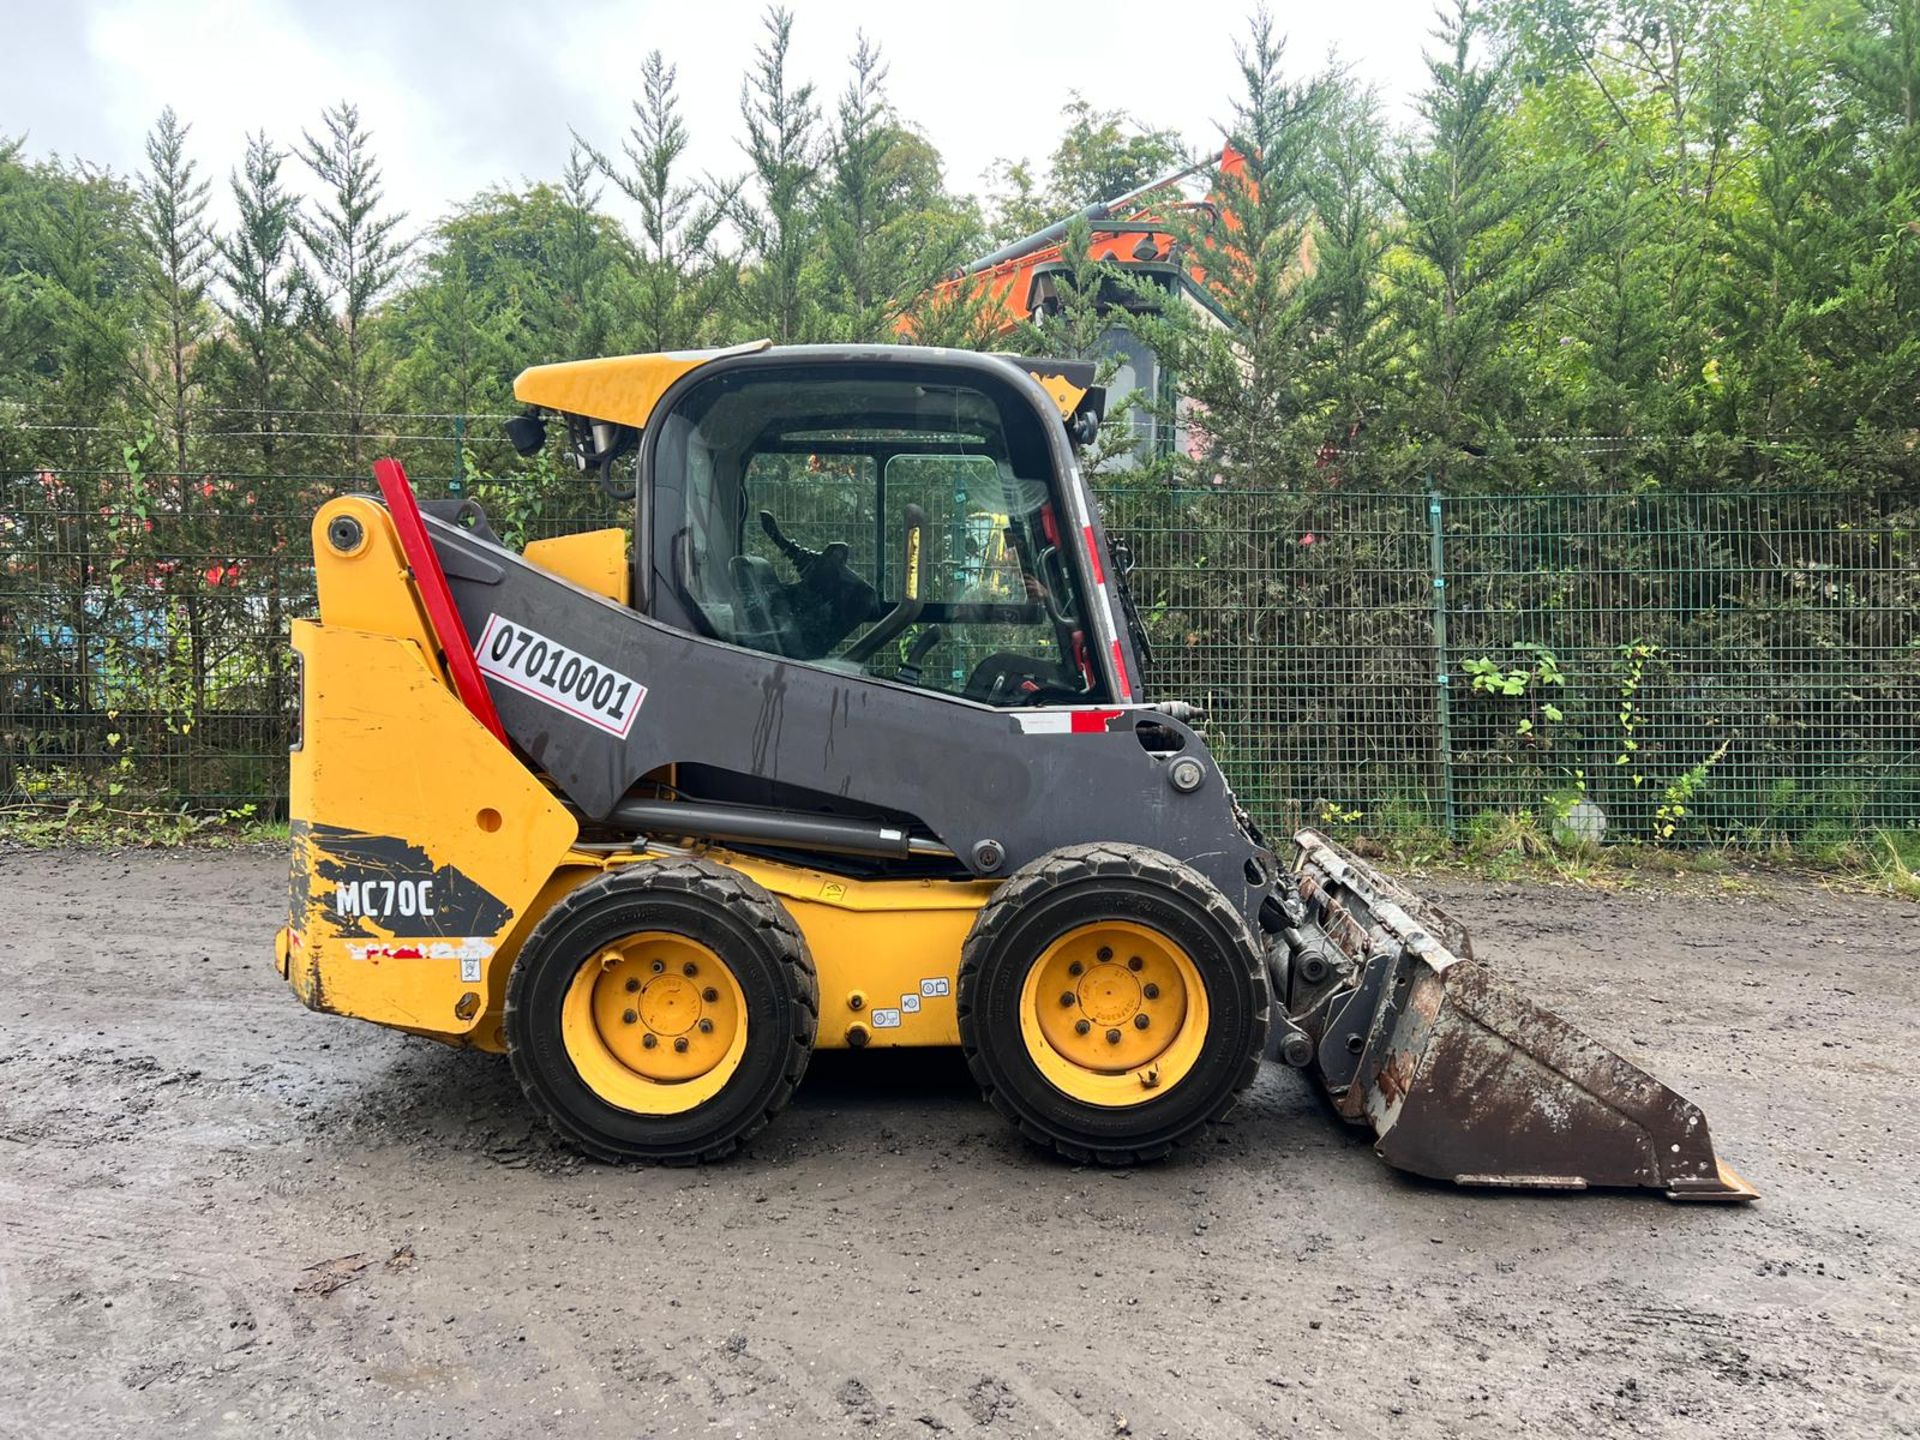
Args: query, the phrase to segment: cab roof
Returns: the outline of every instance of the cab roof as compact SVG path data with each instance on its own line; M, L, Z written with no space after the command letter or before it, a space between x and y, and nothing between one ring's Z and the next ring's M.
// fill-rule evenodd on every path
M764 339L730 347L607 357L534 366L522 371L513 384L518 401L547 410L644 429L663 394L686 373L719 359L771 350L772 341ZM1096 382L1093 362L1001 356L1026 370L1058 407L1063 418L1071 418ZM848 362L858 360L861 347L848 347ZM815 355L822 347L805 347Z

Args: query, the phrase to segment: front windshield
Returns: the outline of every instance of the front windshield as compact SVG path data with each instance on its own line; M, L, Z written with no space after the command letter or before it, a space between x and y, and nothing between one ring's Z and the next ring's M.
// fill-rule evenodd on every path
M864 374L809 379L808 373L725 375L691 391L663 423L653 476L661 563L699 630L731 644L1004 706L1079 703L1104 699L1088 655L1082 598L1061 543L1066 530L1050 479L1052 459L1040 416L1016 398L890 366Z

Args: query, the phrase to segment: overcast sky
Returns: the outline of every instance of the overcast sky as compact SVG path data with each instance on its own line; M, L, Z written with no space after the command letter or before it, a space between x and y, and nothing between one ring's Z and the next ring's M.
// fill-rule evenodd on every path
M566 159L570 126L605 149L622 135L643 55L657 47L676 65L693 170L727 174L740 170L738 106L741 76L760 37L761 0L463 0L0 0L11 64L0 97L0 135L28 136L28 155L81 157L128 174L140 169L143 133L168 102L193 126L189 147L205 172L223 179L241 156L246 131L263 127L285 147L333 101L351 98L375 133L389 198L422 226L482 188L555 177ZM861 28L883 48L895 107L941 150L952 188L984 192L986 171L1000 158L1045 158L1059 133L1061 108L1073 92L1206 145L1235 88L1234 48L1253 0L1112 0L1081 6L995 0L932 4L797 0L792 66L829 103L844 84L847 57ZM1296 73L1321 65L1331 50L1380 92L1390 118L1405 119L1407 97L1421 85L1433 16L1431 0L1343 0L1342 4L1274 5Z

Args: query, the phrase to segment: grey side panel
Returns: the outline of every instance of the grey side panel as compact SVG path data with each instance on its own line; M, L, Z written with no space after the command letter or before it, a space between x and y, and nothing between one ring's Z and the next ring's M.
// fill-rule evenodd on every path
M427 523L468 630L483 651L490 626L511 623L646 688L623 736L604 713L593 723L490 672L488 684L509 735L587 816L604 820L643 773L669 763L705 765L845 797L860 804L915 813L967 864L978 841L995 840L1004 850L1003 874L1060 845L1097 840L1132 842L1169 852L1205 873L1253 924L1266 895L1269 858L1236 821L1231 795L1199 736L1161 714L1152 719L1184 738L1182 754L1202 760L1207 776L1196 792L1182 795L1167 780L1168 757L1145 751L1134 734L1134 712L1123 711L1100 733L1028 734L1014 712L753 652L683 633L570 584L505 549L429 516Z

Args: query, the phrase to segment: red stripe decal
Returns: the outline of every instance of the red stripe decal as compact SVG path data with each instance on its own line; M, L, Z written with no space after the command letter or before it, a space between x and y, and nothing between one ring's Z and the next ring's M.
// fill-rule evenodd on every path
M1122 710L1091 710L1087 711L1076 711L1071 714L1070 731L1075 734L1098 733L1105 733L1110 720L1124 714Z
M1130 679L1119 640L1116 638L1111 645L1111 652L1119 687L1119 698L1126 702L1132 699Z
M1094 583L1099 586L1104 586L1105 582L1103 566L1101 561L1092 526L1090 524L1083 527L1083 534L1087 552L1091 565Z
M433 631L440 645L457 694L475 718L504 744L508 739L475 659L473 648L454 601L403 466L397 460L385 458L375 461L374 472Z

